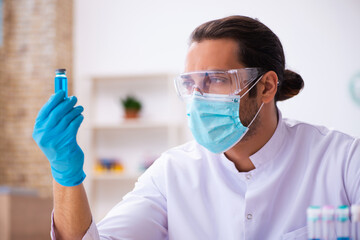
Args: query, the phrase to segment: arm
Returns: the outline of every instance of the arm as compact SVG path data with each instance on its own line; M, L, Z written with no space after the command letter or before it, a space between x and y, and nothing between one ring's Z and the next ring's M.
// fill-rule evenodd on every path
M80 106L74 107L77 101L76 97L65 98L65 91L57 91L41 109L36 119L33 134L34 139L49 161L54 182L53 188L54 190L54 222L56 226L56 234L58 239L81 239L91 223L91 214L85 191L83 187L82 183L86 176L83 170L84 156L83 152L77 143L76 136L83 119L82 112L84 107Z
M57 239L80 239L84 236L88 229L90 225L92 220L91 213L86 194L85 190L82 184L72 187L66 187L61 185L55 181L53 181L54 209L54 218L55 232Z

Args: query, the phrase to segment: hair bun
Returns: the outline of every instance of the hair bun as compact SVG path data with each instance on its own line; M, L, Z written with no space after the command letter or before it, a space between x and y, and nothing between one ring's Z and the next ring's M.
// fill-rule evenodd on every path
M304 86L304 82L301 76L298 74L290 70L285 70L284 73L284 77L282 82L280 82L278 90L276 96L276 100L278 101L282 101L290 98L296 95L302 90Z

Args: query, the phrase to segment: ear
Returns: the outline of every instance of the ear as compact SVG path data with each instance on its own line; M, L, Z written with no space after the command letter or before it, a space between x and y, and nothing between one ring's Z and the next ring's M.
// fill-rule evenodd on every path
M277 74L273 71L269 71L265 73L259 83L262 86L257 89L261 92L258 92L259 96L261 96L261 98L262 102L267 103L271 102L274 98L277 91L278 82L278 78Z

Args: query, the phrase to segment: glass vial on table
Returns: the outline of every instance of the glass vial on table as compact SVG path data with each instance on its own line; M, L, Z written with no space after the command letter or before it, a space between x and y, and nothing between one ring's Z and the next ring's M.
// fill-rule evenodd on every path
M322 235L321 216L321 208L318 206L310 206L307 210L307 219L308 235L308 239L311 240L320 240Z
M351 208L351 239L354 240L360 240L360 205L352 205Z
M326 206L323 206L322 209L322 238L320 239L325 240L336 240L335 223L334 219L335 215L335 210L333 206L328 206L330 205Z
M350 217L349 210L348 206L344 205L343 206L339 206L336 210L336 230L337 240L350 240Z

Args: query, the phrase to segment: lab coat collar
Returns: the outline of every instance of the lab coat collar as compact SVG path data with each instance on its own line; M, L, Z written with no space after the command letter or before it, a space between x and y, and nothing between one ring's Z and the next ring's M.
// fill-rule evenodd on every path
M258 151L252 155L251 154L250 159L254 165L257 169L262 165L269 162L274 159L275 159L277 155L280 151L283 146L283 145L285 138L285 127L280 110L278 108L278 123L275 131L273 135L265 145Z
M255 173L260 166L264 165L269 162L276 157L283 145L285 137L285 127L280 110L278 110L278 123L275 131L273 135L265 145L257 152L250 156L250 159L256 168L250 172ZM226 157L223 152L220 156L221 161L225 164L226 168L238 174L240 174L236 168L233 162ZM240 173L241 174L247 174L245 173Z

